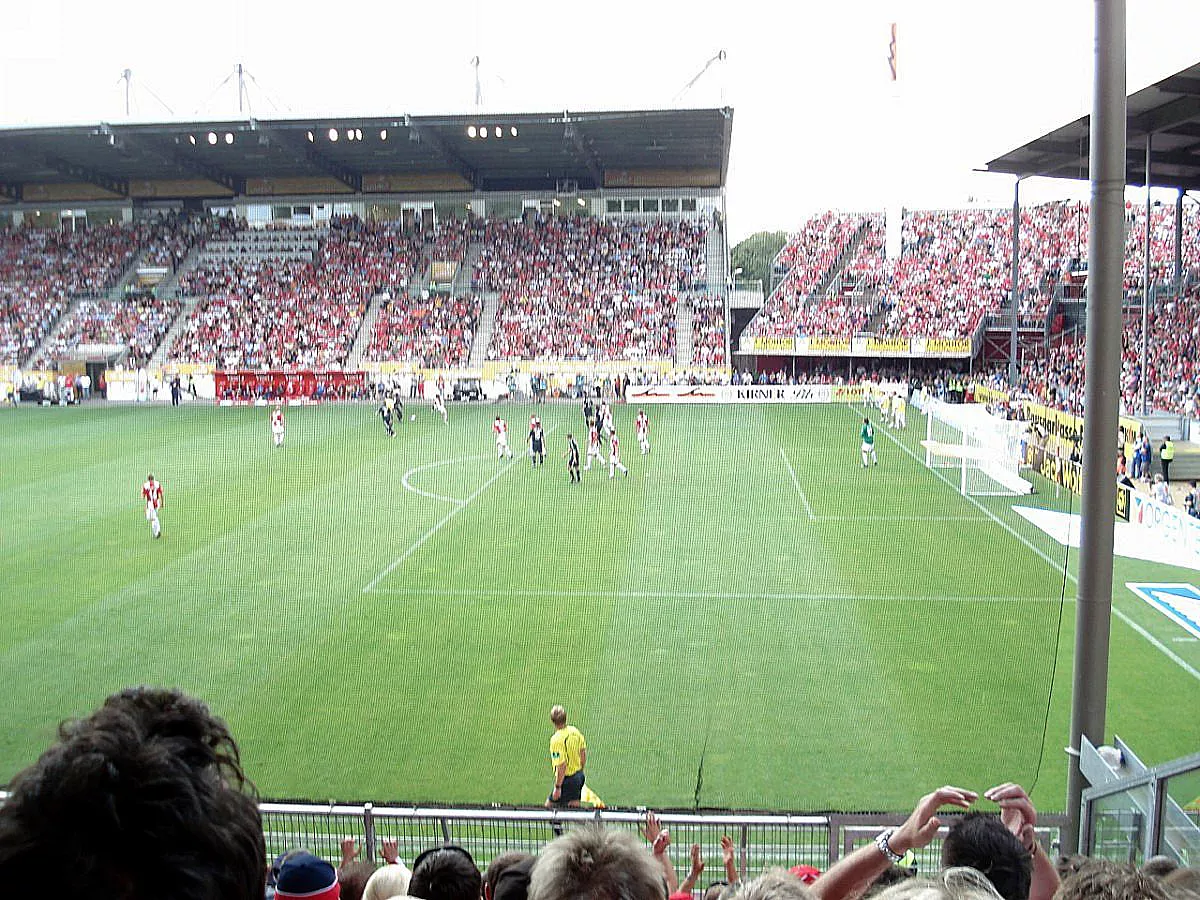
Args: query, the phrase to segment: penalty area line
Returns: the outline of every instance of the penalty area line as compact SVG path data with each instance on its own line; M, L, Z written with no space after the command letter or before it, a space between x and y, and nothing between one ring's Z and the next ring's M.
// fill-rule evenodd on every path
M973 496L961 494L957 486L935 469L928 469L938 478L954 490L1046 563L1056 572L1063 572L1059 563L981 504ZM1111 605L1112 613L1195 679L1200 680L1200 672L1153 635L1118 608L1113 600ZM908 447L885 430L880 432L920 465L924 467L924 462ZM1067 579L1077 586L1079 579L1067 568L1064 573ZM856 415L856 411L848 403L847 408Z
M749 600L778 601L877 602L974 603L1056 603L1058 599L1015 596L977 596L955 595L944 596L869 595L805 593L690 591L614 591L516 588L511 590L491 589L415 588L377 588L372 593L394 596L459 598L467 599L499 597L609 599L713 600L724 601Z
M800 497L806 511L808 519L812 521L817 519L812 507L802 488L792 465L783 447L779 447L779 451L790 475L793 484Z

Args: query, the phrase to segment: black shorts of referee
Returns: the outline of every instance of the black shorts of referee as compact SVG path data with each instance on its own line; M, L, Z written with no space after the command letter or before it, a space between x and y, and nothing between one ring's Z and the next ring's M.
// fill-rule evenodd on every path
M560 807L566 807L570 804L580 802L585 781L584 771L582 769L571 775L565 776L560 788L560 796L558 800L548 798L553 806Z

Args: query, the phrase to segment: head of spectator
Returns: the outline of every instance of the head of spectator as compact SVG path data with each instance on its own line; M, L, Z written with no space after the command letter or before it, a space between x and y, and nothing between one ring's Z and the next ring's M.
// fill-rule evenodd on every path
M338 873L330 863L304 850L300 850L289 854L283 860L275 879L276 883L275 897L279 900L340 900L340 886Z
M483 878L483 894L484 900L494 900L497 883L500 876L508 869L528 861L531 865L535 858L530 854L518 851L510 851L494 857L486 869ZM528 876L528 870L526 870L526 879Z
M1056 871L1062 882L1093 862L1092 858L1082 854L1075 854L1068 856L1059 856L1054 863Z
M874 896L875 900L1000 900L1000 896L991 882L977 870L967 867L950 867L930 877L914 877L901 880Z
M424 851L414 861L408 892L411 896L432 900L480 900L482 879L473 857L464 849L453 844Z
M1170 894L1162 881L1130 865L1120 865L1104 860L1094 860L1064 880L1054 900L1168 900Z
M1141 867L1143 872L1154 877L1163 878L1179 868L1179 864L1173 857L1162 855L1156 855L1146 860Z
M805 883L788 871L781 869L774 869L765 872L755 879L740 883L724 896L738 900L813 900L814 896Z
M58 740L12 782L10 795L0 811L0 883L17 896L53 875L56 893L123 898L169 894L182 900L262 900L265 856L262 827L252 785L242 773L238 748L224 721L212 714L204 703L178 690L130 688L111 696L89 717L60 724Z
M364 895L366 885L376 870L373 863L359 860L341 866L337 871L338 880L340 885L340 900L360 900Z
M1200 867L1179 867L1162 877L1162 881L1174 899L1179 900L1184 897L1200 898Z
M536 862L535 857L529 857L509 866L499 873L490 900L527 900L532 870Z
M998 817L982 813L968 813L950 828L942 847L942 864L946 869L965 866L975 869L987 878L1005 900L1026 900L1029 895L1032 873L1032 866L1029 854L1014 835L1004 825Z
M665 900L668 893L662 871L640 841L630 832L605 829L601 826L585 826L554 840L542 850L532 871L528 900Z
M363 891L363 900L388 900L393 897L406 895L410 885L412 873L407 867L399 863L380 867L369 878Z
M867 887L860 900L867 900L867 898L873 898L894 885L917 876L917 868L892 864Z

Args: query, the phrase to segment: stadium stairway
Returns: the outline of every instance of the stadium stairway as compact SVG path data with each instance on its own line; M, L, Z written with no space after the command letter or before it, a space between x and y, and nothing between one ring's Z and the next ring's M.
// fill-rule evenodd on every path
M147 368L154 369L163 367L166 363L169 349L184 329L188 320L203 298L198 297L182 297L181 299L182 306L178 315L156 349ZM179 272L184 271L184 266L180 266Z
M371 300L361 322L346 363L346 368L351 371L360 369L367 348L374 331L384 299L384 294L376 294Z
M499 301L499 292L488 292L481 295L483 303L479 323L473 339L468 365L472 368L481 368L486 360L488 347L494 330Z
M724 228L713 228L708 229L706 243L706 291L712 295L724 295L727 289L727 280L725 242Z
M676 317L675 322L676 340L674 364L676 368L683 368L691 366L694 351L692 305L689 297L680 297L676 303Z
M44 353L51 342L64 330L65 326L75 314L81 301L92 298L85 297L75 297L68 305L64 311L46 333L35 349L24 359L19 362L26 368L43 366L48 362L44 358Z
M170 298L176 295L180 279L195 267L202 253L203 247L202 242L192 247L174 273L157 288L157 296L164 298Z
M138 270L143 264L149 251L144 250L134 255L131 261L122 272L120 276L111 288L107 291L106 298L113 301L120 301L125 295L126 289L136 280Z

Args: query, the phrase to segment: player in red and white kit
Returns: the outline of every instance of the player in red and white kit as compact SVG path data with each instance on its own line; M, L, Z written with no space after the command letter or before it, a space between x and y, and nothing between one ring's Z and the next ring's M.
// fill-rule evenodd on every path
M649 453L650 449L649 438L649 421L644 409L639 409L638 415L635 420L635 430L639 444L641 453L644 455Z
M283 444L286 428L283 411L280 405L277 403L271 415L271 428L275 447L281 447Z
M599 432L594 421L589 425L589 433L586 460L584 471L588 471L592 466L592 458L598 459L601 469L607 463L602 455Z
M155 480L154 475L150 473L142 488L143 497L146 503L146 518L150 525L152 536L158 539L161 535L161 528L159 520L158 511L162 504L163 498L163 489L161 484Z
M498 459L506 456L511 459L513 454L509 444L507 423L503 418L497 416L493 425L493 429L495 437Z
M618 434L613 429L610 436L610 455L609 459L610 479L613 478L615 469L619 469L627 478L629 473L627 468L620 461Z
M435 413L438 413L442 416L444 424L448 424L448 416L444 399L440 392L435 394L433 402L433 409Z

